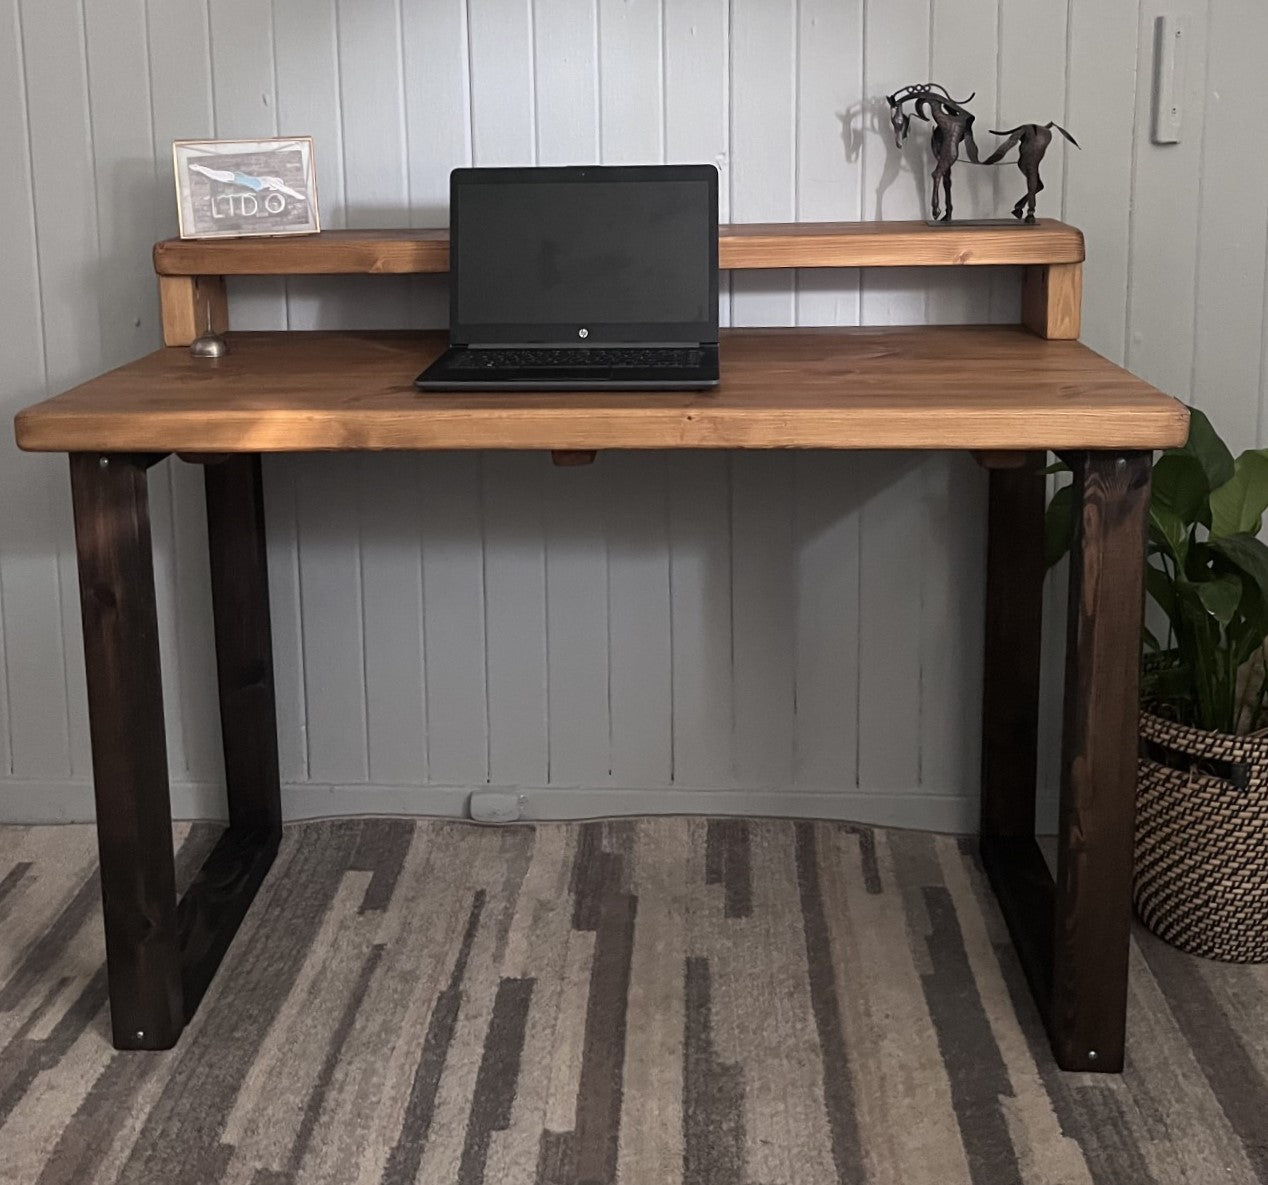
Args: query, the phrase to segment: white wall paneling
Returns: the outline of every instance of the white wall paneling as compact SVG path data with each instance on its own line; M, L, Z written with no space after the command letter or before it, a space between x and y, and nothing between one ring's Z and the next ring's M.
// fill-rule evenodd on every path
M1207 408L1238 449L1263 439L1268 168L1241 141L1268 19L1262 4L1174 0L1165 12L1191 18L1182 142L1160 148L1148 137L1154 22L1161 5L1064 0L550 0L0 0L0 230L7 281L0 289L0 369L5 413L158 344L149 243L174 231L169 142L177 137L314 135L324 226L430 226L445 221L449 169L464 164L710 160L720 167L722 218L740 221L923 217L930 197L926 125L902 155L893 146L882 95L928 77L975 98L979 146L991 151L989 129L1057 119L1080 139L1081 152L1057 140L1045 164L1041 210L1081 225L1088 238L1084 339L1168 390ZM963 456L605 453L592 468L555 469L544 454L268 458L265 473L283 783L292 815L365 810L460 813L474 787L517 787L536 818L645 810L770 811L968 829L974 820L983 584L983 475ZM0 457L0 818L84 817L92 810L81 650L65 462L17 454L6 431ZM170 759L178 813L216 814L222 796L200 471L173 460L152 471L151 488ZM882 324L1016 319L1016 272L809 271L724 276L720 315L738 324ZM444 323L443 279L362 277L235 282L232 315L238 328L400 327ZM1015 166L976 171L956 170L957 214L1005 212L1025 186ZM1059 659L1064 573L1052 576L1046 658ZM1055 759L1059 679L1046 682L1044 754Z

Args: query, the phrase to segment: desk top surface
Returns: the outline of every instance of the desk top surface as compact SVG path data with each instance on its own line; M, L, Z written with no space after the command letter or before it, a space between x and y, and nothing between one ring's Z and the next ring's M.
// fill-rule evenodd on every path
M24 411L15 420L19 446L36 451L235 452L481 448L588 450L614 448L796 448L1032 450L1047 449L1154 449L1180 445L1186 440L1188 413L1184 406L1075 341L1048 341L1013 326L925 327L906 328L750 329L723 331L721 386L703 392L417 393L411 379L445 348L444 332L282 332L230 334L231 354L218 361L194 359L185 348L165 348Z

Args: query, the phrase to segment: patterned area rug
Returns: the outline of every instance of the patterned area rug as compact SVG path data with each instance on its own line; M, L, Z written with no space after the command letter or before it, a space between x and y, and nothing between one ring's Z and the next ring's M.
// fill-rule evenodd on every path
M1057 1072L969 841L824 823L683 819L489 829L458 823L374 819L290 825L279 858L194 1023L170 1054L117 1054L109 1046L93 831L87 827L0 828L0 1180L48 1185L286 1185L291 1182L696 1185L1194 1183L1268 1182L1268 968L1231 968L1187 959L1140 933L1133 948L1129 1068L1120 1079ZM209 851L215 830L204 825L179 832L182 877Z

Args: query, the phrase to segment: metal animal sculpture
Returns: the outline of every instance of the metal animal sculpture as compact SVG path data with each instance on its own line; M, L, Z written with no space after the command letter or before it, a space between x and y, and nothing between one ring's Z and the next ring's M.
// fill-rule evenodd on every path
M1036 197L1044 188L1040 175L1039 167L1053 138L1051 129L1056 128L1070 143L1079 148L1078 141L1067 131L1052 121L1045 125L1025 124L1008 131L991 131L991 135L1008 137L982 164L992 165L1000 162L1005 154L1014 146L1019 147L1018 167L1026 177L1028 190L1012 209L1013 217L1032 225L1035 221Z
M934 123L931 138L931 148L935 161L931 206L933 219L947 221L953 216L951 169L959 158L959 147L963 142L969 161L979 163L978 149L973 135L974 116L964 106L973 99L975 92L965 100L954 100L940 84L927 83L910 85L887 97L897 147L902 148L909 133L912 115L904 112L904 104L912 102L914 116ZM942 198L945 193L945 214L942 209Z

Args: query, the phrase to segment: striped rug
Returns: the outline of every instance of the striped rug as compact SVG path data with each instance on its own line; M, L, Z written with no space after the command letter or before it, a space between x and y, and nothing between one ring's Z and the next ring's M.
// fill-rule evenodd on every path
M0 1180L48 1185L287 1185L292 1182L694 1185L1193 1183L1268 1182L1268 968L1231 968L1187 959L1140 933L1133 948L1129 1067L1122 1077L1074 1076L1057 1072L969 841L824 823L679 819L487 829L459 823L371 819L290 825L277 863L192 1026L169 1054L118 1054L109 1046L93 831L82 827L0 829ZM215 839L212 827L178 832L180 874L187 878Z

